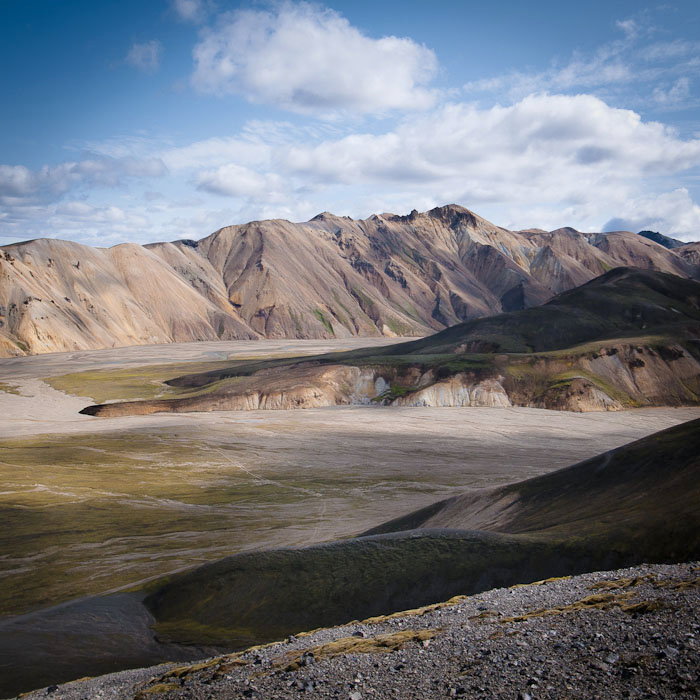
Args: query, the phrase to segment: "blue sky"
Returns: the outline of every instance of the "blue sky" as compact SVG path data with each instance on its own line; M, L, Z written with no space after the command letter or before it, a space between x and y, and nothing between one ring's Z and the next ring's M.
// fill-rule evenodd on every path
M382 210L401 213L456 201L498 224L512 228L573 226L584 231L652 228L688 240L700 240L700 10L696 1L643 6L637 2L431 2L232 3L221 0L171 0L88 2L73 0L0 0L0 244L49 235L97 245L201 237L222 226L260 218L306 220L322 210L360 218Z

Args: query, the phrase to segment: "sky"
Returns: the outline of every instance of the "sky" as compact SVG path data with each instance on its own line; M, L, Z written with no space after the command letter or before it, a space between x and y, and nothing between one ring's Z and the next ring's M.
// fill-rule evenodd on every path
M417 0L302 2L230 2L219 0L0 0L0 245L45 236L101 246L203 237L223 226L271 217L304 222L323 210L360 219L381 211L403 214L450 203L463 205L497 224L511 229L572 227L585 231L652 229L686 241L700 240L700 5L694 0L645 5L637 0L593 0L585 3Z

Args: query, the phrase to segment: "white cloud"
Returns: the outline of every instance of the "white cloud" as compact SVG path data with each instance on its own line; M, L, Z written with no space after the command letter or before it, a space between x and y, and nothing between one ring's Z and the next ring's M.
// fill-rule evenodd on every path
M511 100L517 100L534 93L542 92L577 93L585 91L610 101L640 109L648 108L648 96L651 92L657 107L677 107L683 104L689 106L694 104L691 94L689 76L700 75L700 43L677 39L672 41L656 41L652 37L659 32L642 13L640 18L617 21L616 26L623 33L623 37L607 42L591 52L576 51L565 61L553 61L547 69L529 72L515 70L502 74L472 81L462 86L462 91L472 99L478 95L492 94L506 96ZM665 97L672 91L669 99Z
M618 20L615 25L624 33L626 37L631 38L635 38L639 35L642 28L639 23L633 18L629 18L625 20Z
M233 162L248 164L259 164L267 161L271 151L270 145L264 143L252 141L239 137L213 138L195 142L185 146L167 149L161 153L161 158L168 168L175 170L202 167L208 168Z
M684 240L700 240L700 207L692 199L687 189L680 188L673 191L651 196L645 196L630 200L623 205L619 211L619 215L605 224L604 230L629 230L633 231L648 230L660 231Z
M205 3L201 0L173 0L172 5L173 9L178 17L182 20L196 23L202 21L206 14L206 10Z
M406 212L457 201L508 228L573 226L582 230L598 231L614 217L623 222L614 228L651 228L679 238L699 239L698 208L689 192L682 187L686 172L691 179L700 169L700 138L684 138L661 122L645 121L634 111L614 108L592 95L531 95L510 105L484 108L468 103L455 103L408 116L382 133L346 133L335 124L323 129L300 127L278 122L252 122L233 137L208 139L178 148L165 148L163 142L130 144L132 155L116 158L96 157L32 171L22 166L0 166L0 204L5 203L0 230L21 231L23 235L44 235L47 230L67 238L103 232L128 239L200 237L223 225L267 217L303 220L324 209L357 217L380 211ZM127 178L169 174L157 184L163 197L130 198L124 189L120 202L112 190L93 193L98 186L126 183ZM72 197L78 204L62 201L70 190L78 191ZM108 207L116 206L128 216L122 220ZM84 207L95 207L95 196L104 198L95 211Z
M318 209L334 209L333 202L341 203L342 213L348 213L347 199L353 199L350 213L365 213L394 206L407 211L423 202L432 205L455 201L485 212L497 212L497 222L519 228L535 225L556 227L566 223L593 230L647 192L647 188L658 188L666 179L700 165L700 140L682 140L674 130L656 122L644 122L636 112L611 107L593 96L533 95L507 107L479 108L472 104L458 103L406 119L395 129L382 134L356 134L320 142L258 144L244 165L240 160L201 171L197 179L201 191L248 199L248 207L293 201L301 189L312 195ZM697 235L688 217L671 217L667 208L665 232ZM206 144L208 150L215 151L215 144Z
M125 62L133 67L146 73L154 73L159 69L162 50L162 44L157 40L152 40L142 43L134 43L129 50L125 58Z
M462 89L465 94L472 95L483 92L498 93L506 93L511 99L519 99L532 93L548 91L556 92L597 88L618 85L626 85L640 77L623 54L623 50L626 45L622 42L615 42L601 48L590 57L575 53L569 61L563 64L556 64L544 71L533 73L514 71L504 75L473 81L464 85Z
M379 113L394 109L410 110L427 108L434 102L434 94L426 87L436 72L437 61L433 52L407 38L387 37L375 39L366 36L335 11L306 3L285 2L270 11L244 10L222 15L215 27L205 30L194 50L196 67L191 81L200 91L217 94L240 94L251 101L271 104L299 112L325 114L340 111Z
M658 175L678 172L700 164L700 140L680 140L673 130L657 122L645 122L633 111L613 108L593 96L532 95L511 106L482 109L467 103L451 104L430 113L404 121L396 130L382 134L357 134L309 147L297 146L281 151L280 161L291 171L324 181L349 182L368 180L426 183L455 178L504 192L515 185L520 189L536 189L551 177L562 184L557 187L580 188L582 176L586 182L644 176L649 170Z
M58 199L72 188L87 184L113 187L121 184L124 177L157 177L163 175L167 170L163 161L157 158L140 159L131 157L117 158L100 157L73 162L66 162L51 166L46 165L36 170L31 170L21 165L0 165L0 203L7 203L8 199L24 199L31 200L38 198L47 201Z
M245 167L232 163L212 170L203 171L198 178L198 189L209 192L233 197L254 198L264 198L268 201L277 198L274 194L285 190L282 179L279 175L272 173L259 173Z
M671 87L665 90L660 87L655 88L652 94L653 99L658 103L662 105L674 105L682 102L690 96L690 80L686 77L681 77Z

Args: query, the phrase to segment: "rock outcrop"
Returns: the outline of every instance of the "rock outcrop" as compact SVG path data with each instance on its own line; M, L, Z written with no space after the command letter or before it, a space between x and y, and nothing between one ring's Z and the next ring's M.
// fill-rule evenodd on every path
M532 230L516 232L500 228L462 207L452 205L406 216L384 214L357 221L324 213L303 224L273 219L226 227L199 241L185 240L147 245L123 244L105 250L46 238L0 247L0 356L182 341L245 338L323 338L357 336L422 336L466 320L540 304L561 291L575 287L618 265L628 265L690 277L699 276L700 262L686 246L671 250L634 233L588 234L565 228L550 232Z

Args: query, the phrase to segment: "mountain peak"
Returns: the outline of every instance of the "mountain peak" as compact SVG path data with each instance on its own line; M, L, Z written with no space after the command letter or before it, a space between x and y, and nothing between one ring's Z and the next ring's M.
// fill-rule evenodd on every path
M643 230L638 232L638 235L661 245L668 249L672 249L680 247L684 245L684 242L654 231L648 230Z

